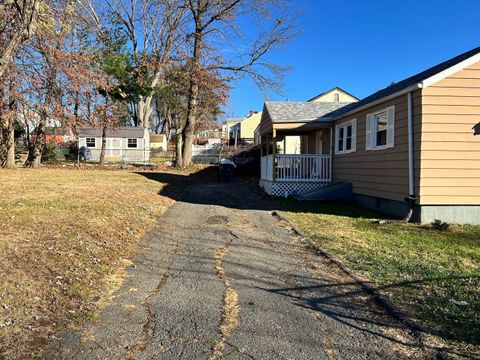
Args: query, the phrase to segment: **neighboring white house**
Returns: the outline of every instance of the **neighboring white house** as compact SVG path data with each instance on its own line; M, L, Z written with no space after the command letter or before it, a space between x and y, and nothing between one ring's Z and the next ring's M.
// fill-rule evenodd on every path
M108 128L107 131L105 158L108 161L149 161L150 157L150 138L148 129L141 127L120 127L116 128ZM79 142L79 147L86 147L91 150L92 160L99 160L102 146L102 137L103 127L80 128L78 136Z

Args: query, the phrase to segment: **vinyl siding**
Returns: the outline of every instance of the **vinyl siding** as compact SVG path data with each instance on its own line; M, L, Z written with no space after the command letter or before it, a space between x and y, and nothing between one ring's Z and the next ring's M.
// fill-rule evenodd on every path
M480 121L480 63L476 63L468 68L460 71L422 91L423 100L422 148L421 157L420 204L425 205L445 204L452 205L480 205L480 136L473 136L472 127Z
M357 119L357 131L356 152L347 154L335 154L333 160L333 181L347 181L353 184L353 193L394 200L403 201L409 195L408 178L407 95L405 94L367 109L339 119L335 121L335 125L355 118ZM381 150L366 151L366 114L387 108L393 105L395 106L395 130L394 147L389 149ZM414 121L415 135L414 139L415 155L415 175L416 191L419 191L420 155L421 112L422 108L420 90L414 92Z
M125 160L130 161L145 161L149 160L150 151L148 134L146 134L144 138L137 138L137 148L128 148L128 142L127 138L106 138L106 144L105 157L107 161L121 161ZM96 137L96 145L94 148L90 148L92 159L90 159L97 162L100 158L102 142L102 137ZM86 146L86 137L79 137L79 147Z

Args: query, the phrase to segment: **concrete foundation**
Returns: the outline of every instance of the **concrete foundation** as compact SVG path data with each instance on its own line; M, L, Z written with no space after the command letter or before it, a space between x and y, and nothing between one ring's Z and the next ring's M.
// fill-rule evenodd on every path
M407 214L409 209L406 203L398 201L387 199L369 196L357 194L354 194L354 197L357 203L363 207L378 211L383 212L392 216L400 218L404 218ZM413 215L415 222L415 216L418 216L418 208Z
M420 221L423 223L430 223L436 219L449 223L464 224L480 224L480 205L423 205L420 209Z
M427 224L432 222L437 219L445 222L457 224L480 224L480 205L417 205L414 209L412 221ZM367 208L383 212L396 217L401 218L405 217L408 211L408 206L404 202L356 194L355 198L358 204Z

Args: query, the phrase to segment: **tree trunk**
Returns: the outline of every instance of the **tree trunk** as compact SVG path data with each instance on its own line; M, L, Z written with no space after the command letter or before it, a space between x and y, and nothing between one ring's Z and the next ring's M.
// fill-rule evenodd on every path
M36 130L36 135L34 140L29 149L29 153L28 162L29 166L36 168L41 165L41 158L43 150L44 142L45 138L44 129L44 123L46 122L42 118Z
M54 95L54 91L55 79L56 73L52 67L48 69L49 72L46 84L47 88L43 108L40 113L39 122L38 126L37 126L35 139L33 143L33 147L32 144L29 149L29 155L28 162L29 166L34 167L39 167L41 163L41 158L45 142L45 132L44 127L48 120L49 116L49 112L48 110L51 105Z
M199 82L198 77L200 53L202 42L202 34L198 24L195 32L194 45L194 49L192 61L192 66L190 83L188 107L187 108L187 115L186 124L183 133L183 151L182 155L183 161L183 167L189 167L192 163L192 146L196 122L197 105L198 105ZM201 25L201 17L199 14L196 22Z
M183 167L182 149L183 145L183 141L182 130L177 130L175 138L175 165L178 167Z
M153 98L154 97L150 95L145 97L141 96L139 97L138 108L138 123L140 127L148 128L150 124L150 119L153 112L152 102Z
M154 100L153 91L154 88L157 87L161 79L161 72L158 68L150 85L151 91L150 95L145 96L141 95L139 96L138 107L138 121L139 125L147 129L150 125L150 121L153 111L152 101ZM166 59L163 59L162 62L166 61Z
M104 165L105 163L105 157L106 145L107 135L106 137L107 127L105 126L103 127L102 136L102 144L100 156L100 165Z
M13 121L11 121L9 125L8 131L7 150L7 154L6 158L5 167L11 169L16 167L15 160L15 142L14 135L15 127Z
M11 169L16 167L15 160L15 140L14 133L15 135L16 115L12 117L12 114L16 114L16 98L14 92L15 84L12 76L9 82L8 96L9 100L8 108L9 106L9 118L7 121L7 137L6 142L7 150L6 154L5 167Z
M7 147L6 146L7 142L8 130L8 121L6 117L7 115L7 111L5 103L6 101L5 97L5 93L6 83L5 78L0 77L0 167L4 167L6 160Z

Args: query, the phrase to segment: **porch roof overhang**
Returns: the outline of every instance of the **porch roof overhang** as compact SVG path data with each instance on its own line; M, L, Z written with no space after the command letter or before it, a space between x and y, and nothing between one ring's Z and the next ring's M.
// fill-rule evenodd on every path
M260 125L260 135L266 135L271 133L275 130L295 134L305 133L314 130L328 128L332 127L332 118L329 114L338 109L346 105L346 103L322 103L300 102L265 102Z

